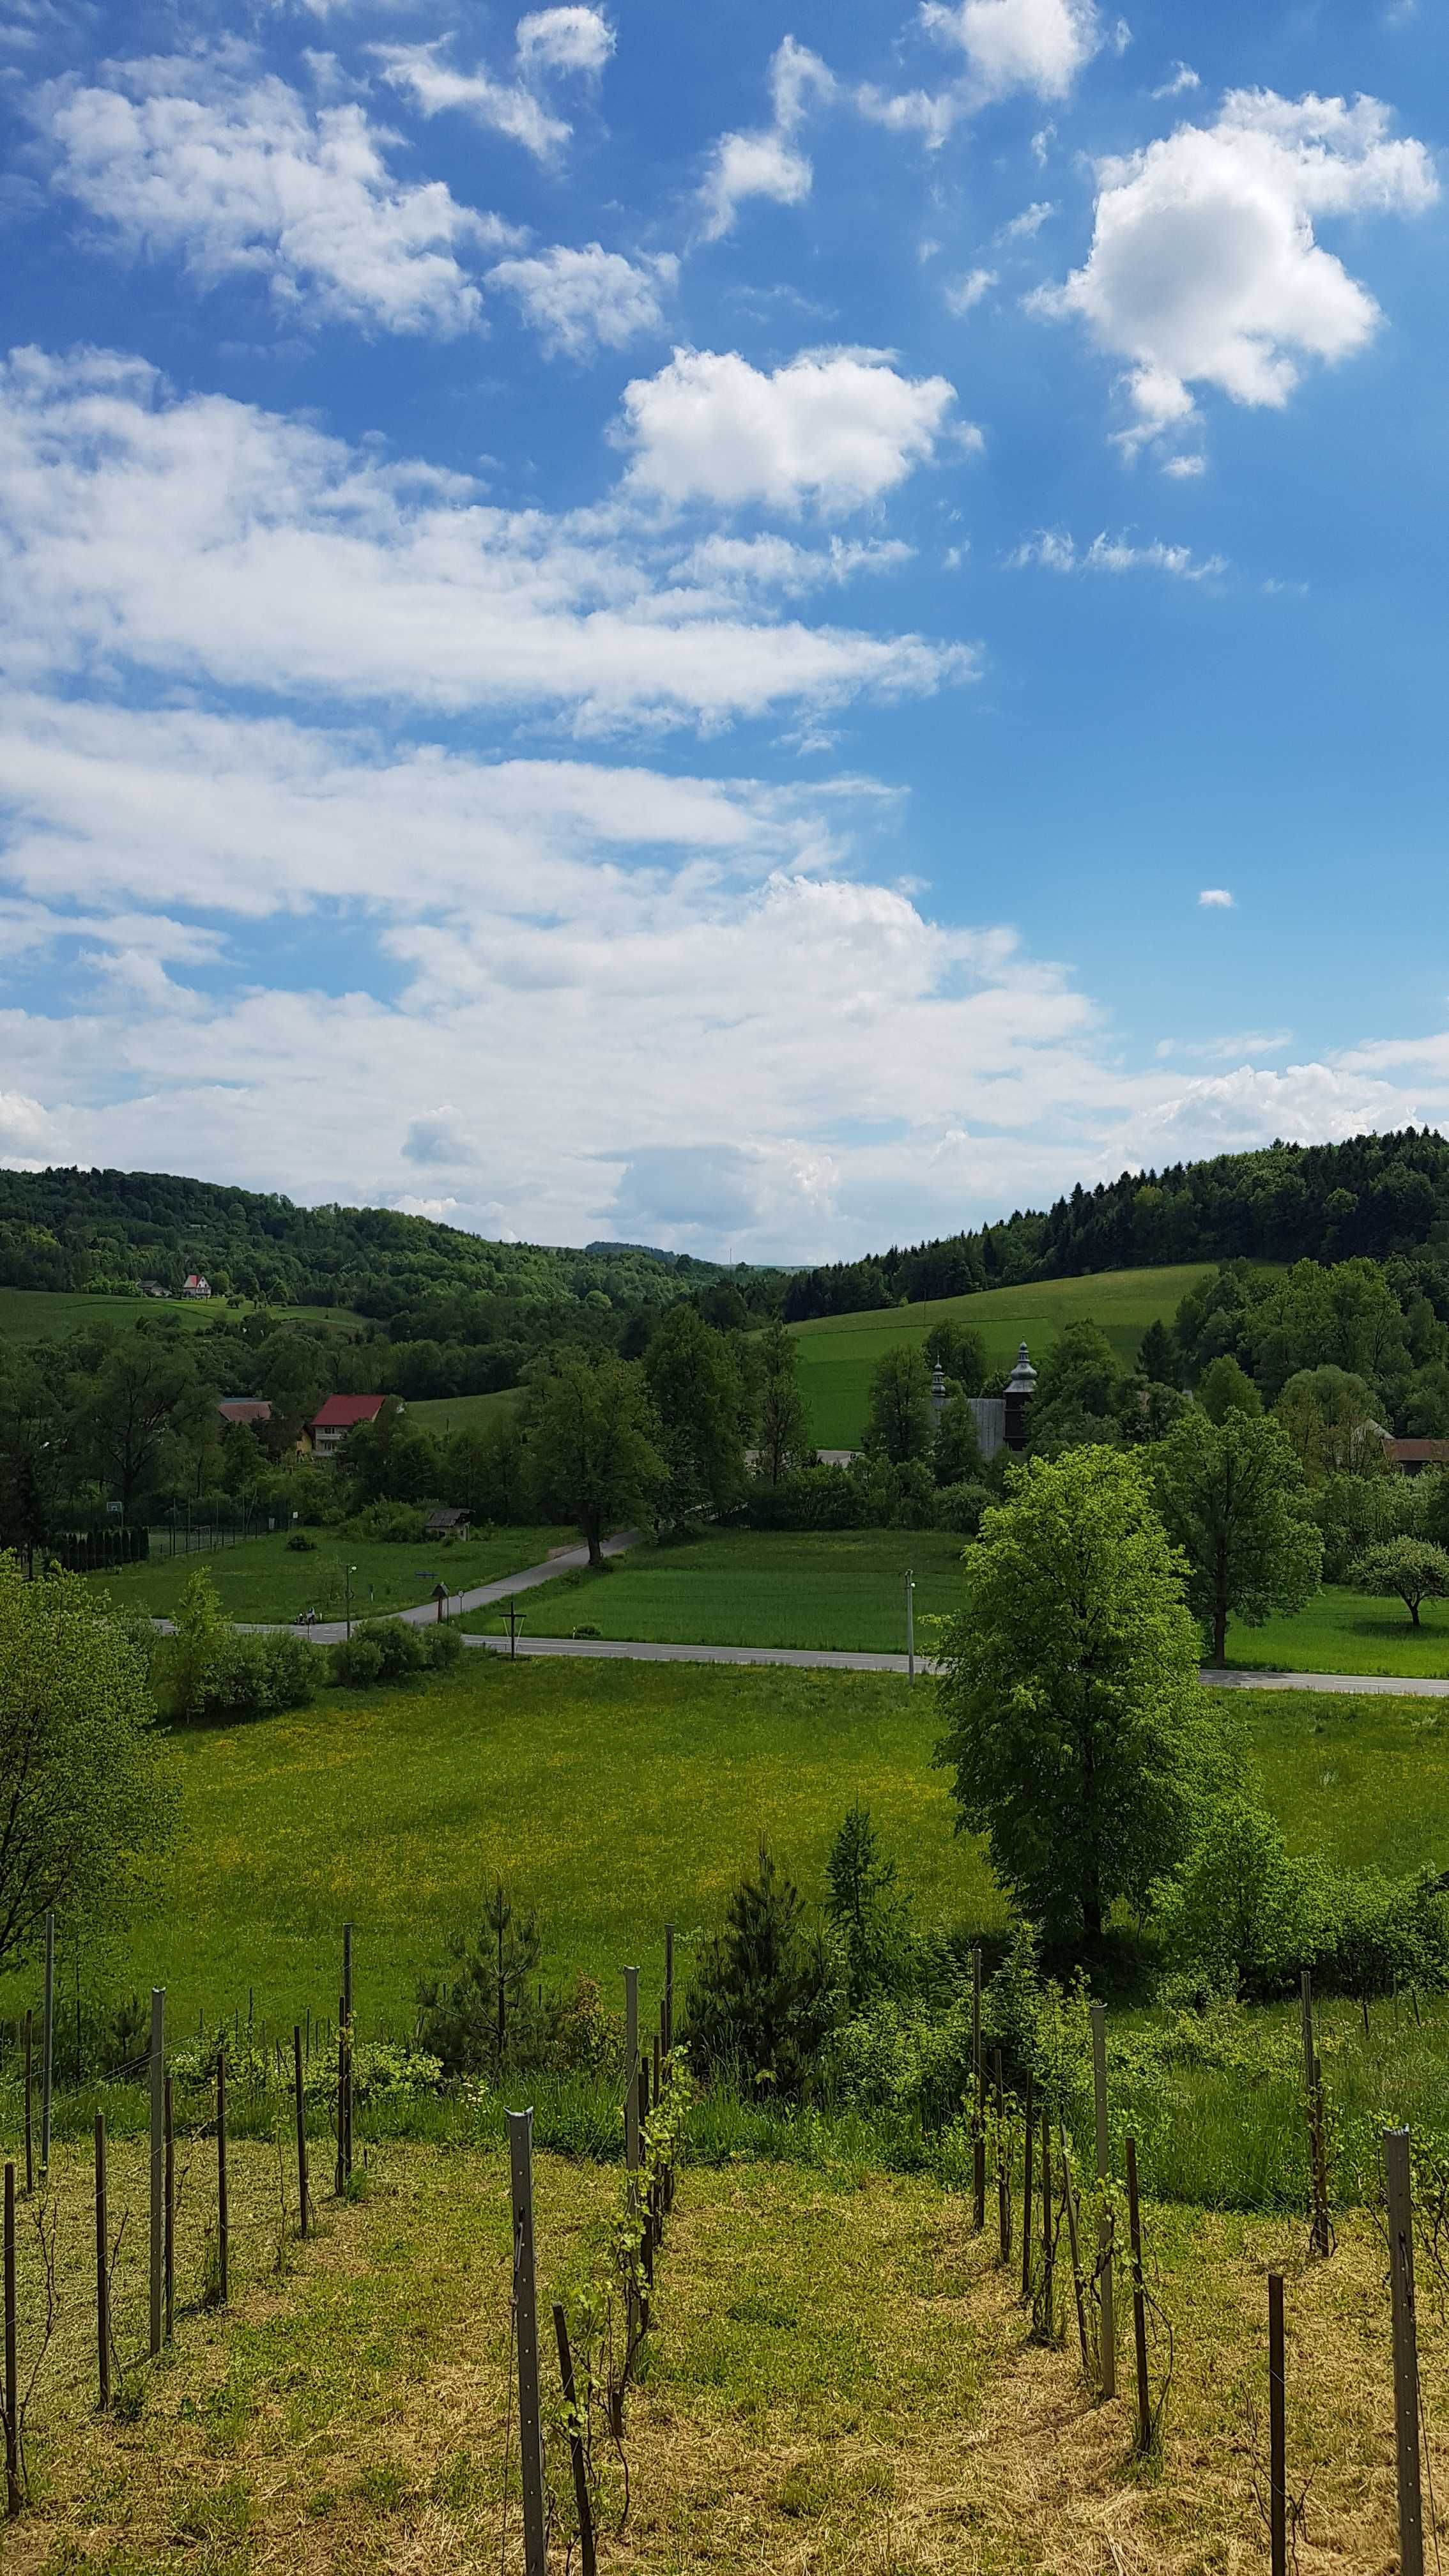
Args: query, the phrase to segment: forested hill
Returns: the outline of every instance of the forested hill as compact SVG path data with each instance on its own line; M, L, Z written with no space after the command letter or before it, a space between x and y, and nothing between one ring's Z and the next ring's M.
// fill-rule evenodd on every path
M616 1306L645 1307L725 1276L722 1266L630 1245L593 1245L587 1252L498 1242L427 1219L381 1208L297 1207L290 1200L167 1174L53 1168L35 1174L0 1170L0 1286L42 1290L134 1291L142 1280L154 1280L174 1296L190 1271L204 1273L214 1290L275 1305L342 1306L383 1322L437 1298L504 1299L511 1305L541 1305L598 1291Z
M1449 1248L1449 1140L1427 1127L1320 1146L1284 1144L1148 1172L1130 1172L1088 1191L1079 1186L1045 1211L1018 1212L997 1225L797 1275L786 1293L785 1315L791 1322L1055 1277L1197 1260L1334 1260Z

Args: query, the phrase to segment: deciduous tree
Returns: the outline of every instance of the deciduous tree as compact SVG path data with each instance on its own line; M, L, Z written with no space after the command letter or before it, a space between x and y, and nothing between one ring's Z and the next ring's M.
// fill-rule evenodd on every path
M525 1425L531 1477L541 1508L560 1519L575 1521L587 1541L590 1566L602 1566L602 1539L607 1530L647 1508L667 1472L656 1441L657 1422L641 1368L608 1354L594 1361L577 1352L564 1351L534 1380L525 1406Z
M165 1844L174 1803L155 1761L151 1731L152 1708L145 1657L94 1590L77 1577L55 1573L27 1583L14 1556L0 1556L0 1968L32 1949L48 1908L92 1920L123 1899L139 1864Z
M1031 1465L1006 1502L985 1515L979 1542L963 1559L964 1600L945 1630L940 1693L948 1725L937 1757L955 1771L954 1794L961 1825L986 1834L995 1871L1025 1911L1068 1939L1099 1939L1115 1901L1144 1905L1150 1888L1187 1850L1214 1744L1207 1700L1197 1681L1197 1641L1178 1566L1155 1510L1147 1471L1137 1456L1094 1447Z
M1421 1605L1425 1599L1449 1597L1449 1552L1433 1542L1402 1534L1370 1549L1355 1568L1355 1580L1359 1589L1369 1594L1398 1596L1405 1603L1414 1629L1421 1626Z
M1153 1482L1166 1531L1186 1561L1188 1600L1210 1636L1214 1663L1223 1663L1229 1614L1255 1625L1274 1612L1301 1608L1319 1587L1323 1539L1311 1519L1303 1474L1276 1420L1229 1411L1217 1425L1195 1406L1177 1421L1156 1454Z
M898 1344L885 1351L871 1375L865 1447L897 1465L926 1456L931 1444L930 1376L923 1353L916 1345Z

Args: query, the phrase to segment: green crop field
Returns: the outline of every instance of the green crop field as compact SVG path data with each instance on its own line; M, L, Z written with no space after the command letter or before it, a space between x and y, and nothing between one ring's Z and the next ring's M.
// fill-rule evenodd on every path
M553 1549L574 1543L577 1534L561 1526L504 1530L449 1544L426 1540L407 1545L353 1538L323 1529L305 1533L317 1542L314 1551L294 1552L281 1531L218 1550L166 1557L86 1579L122 1608L166 1617L174 1613L189 1575L200 1567L211 1577L227 1615L242 1622L292 1621L311 1607L324 1616L341 1616L345 1597L345 1570L351 1566L353 1616L405 1608L426 1600L439 1579L454 1593L542 1562Z
M128 1932L118 1977L167 1985L178 2024L247 2003L285 2027L305 2008L334 2009L340 1923L357 1924L359 2000L394 2024L409 2019L415 1982L455 1929L477 1921L483 1893L501 1874L520 1902L538 1906L548 1974L613 1976L626 1960L657 1976L663 1919L677 1923L684 1951L718 1921L726 1891L762 1833L813 1899L834 1826L854 1799L868 1803L925 1925L1000 1926L1005 1911L977 1842L954 1836L946 1775L931 1764L941 1719L931 1685L872 1675L576 1661L512 1663L473 1650L455 1674L396 1691L326 1692L313 1709L240 1726L172 1730L164 1754L182 1801L176 1847L163 1869L154 1909ZM1242 1692L1214 1702L1294 1845L1395 1872L1449 1861L1449 1712L1414 1701Z
M497 1419L517 1405L521 1393L516 1387L487 1393L407 1401L408 1418L437 1435L446 1436L449 1431L480 1428Z
M260 1311L249 1301L215 1296L209 1300L134 1298L78 1292L39 1292L0 1287L0 1338L31 1341L57 1339L82 1328L108 1326L119 1330L143 1320L173 1319L186 1330L197 1330L216 1320L233 1321ZM297 1321L321 1328L372 1331L366 1319L348 1309L300 1306L265 1309L273 1319Z
M892 1530L827 1533L717 1532L683 1546L642 1546L611 1562L602 1574L571 1573L527 1596L527 1632L538 1636L567 1635L586 1622L604 1637L685 1643L766 1645L899 1652L905 1649L905 1574L914 1571L917 1648L930 1651L932 1618L957 1606L962 1538L950 1533ZM496 1610L470 1614L467 1626L494 1631L503 1625Z
M1256 1628L1232 1621L1228 1633L1228 1662L1243 1668L1330 1672L1408 1678L1449 1677L1449 1603L1429 1601L1421 1607L1421 1625L1416 1631L1403 1604L1339 1587L1325 1587L1303 1611L1271 1619Z
M1065 1324L1086 1316L1099 1323L1124 1363L1131 1363L1146 1327L1155 1320L1170 1320L1183 1296L1204 1276L1207 1264L1105 1273L812 1321L791 1328L798 1340L801 1383L813 1438L823 1447L857 1446L865 1425L871 1372L887 1348L903 1342L920 1344L935 1323L949 1319L970 1325L984 1336L991 1369L1010 1365L1023 1338L1037 1363Z

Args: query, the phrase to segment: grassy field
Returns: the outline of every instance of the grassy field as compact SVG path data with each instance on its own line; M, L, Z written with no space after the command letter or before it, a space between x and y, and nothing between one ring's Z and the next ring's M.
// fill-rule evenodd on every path
M726 1893L763 1830L808 1897L818 1897L829 1839L852 1800L868 1803L926 1925L1000 1927L1006 1912L977 1843L954 1835L946 1775L930 1759L941 1721L931 1687L873 1675L587 1662L510 1662L471 1653L456 1673L404 1691L326 1692L313 1709L244 1726L174 1730L165 1755L181 1794L180 1830L151 1914L130 1932L113 1983L167 1985L179 2026L254 2003L274 2026L334 2008L341 1922L357 1924L359 2006L397 2026L409 2023L416 1977L441 1955L448 1933L477 1919L482 1893L499 1874L541 1917L549 1975L614 1977L625 1962L658 1963L664 1919L680 1926L683 1968L695 1936L717 1924ZM1241 1692L1215 1703L1294 1845L1396 1872L1449 1860L1449 1714L1413 1701Z
M538 1636L568 1635L585 1622L606 1638L895 1651L905 1649L904 1579L907 1567L914 1571L917 1646L927 1653L933 1634L927 1622L957 1606L962 1539L950 1533L897 1531L768 1534L728 1530L679 1546L642 1545L597 1574L571 1573L527 1596L527 1632ZM468 1627L496 1632L503 1624L495 1611L469 1615Z
M984 1335L991 1369L1010 1365L1023 1338L1037 1363L1066 1323L1088 1316L1100 1324L1124 1363L1133 1361L1145 1328L1156 1319L1170 1320L1183 1296L1199 1281L1208 1265L1186 1265L1100 1274L813 1321L792 1328L799 1344L800 1374L812 1436L823 1447L857 1446L865 1424L871 1372L885 1350L900 1342L921 1343L934 1324L947 1318L968 1324Z
M521 1390L510 1388L489 1393L409 1401L406 1408L409 1418L438 1435L445 1436L451 1430L480 1428L517 1406Z
M87 1292L39 1292L0 1287L0 1338L35 1341L59 1338L83 1327L106 1326L121 1329L142 1319L175 1318L187 1330L197 1330L216 1320L234 1320L258 1311L251 1301L215 1296L209 1300L160 1300L91 1294ZM270 1316L332 1328L371 1331L366 1319L346 1308L268 1307Z
M1430 1601L1423 1604L1420 1629L1415 1630L1402 1603L1337 1587L1325 1587L1303 1611L1252 1628L1233 1621L1228 1631L1228 1661L1248 1669L1278 1669L1408 1677L1449 1677L1449 1603Z
M291 1621L311 1607L324 1616L342 1615L346 1569L351 1567L353 1617L412 1606L427 1599L439 1579L455 1592L543 1562L551 1550L574 1543L576 1534L560 1525L507 1530L447 1544L424 1540L410 1546L352 1538L323 1529L306 1533L317 1542L314 1552L292 1552L282 1531L216 1550L162 1558L88 1578L94 1588L108 1592L118 1606L164 1617L174 1613L191 1572L201 1568L211 1577L227 1614L240 1621Z
M618 2463L598 2444L610 2522L602 2559L622 2576L734 2576L745 2567L808 2576L1217 2576L1267 2563L1260 2504L1267 2408L1263 2275L1286 2276L1288 2480L1310 2495L1293 2562L1303 2576L1396 2566L1390 2343L1381 2251L1369 2220L1345 2220L1331 2262L1308 2262L1299 2217L1244 2219L1146 2205L1153 2393L1162 2385L1170 2320L1174 2370L1158 2459L1131 2460L1129 2308L1121 2294L1120 2398L1097 2402L1081 2380L1070 2321L1039 2341L963 2198L931 2180L829 2164L685 2168L659 2260L652 2330L625 2416L631 2511L621 2522ZM56 2156L57 2327L26 2416L35 2504L6 2535L12 2576L155 2576L172 2567L236 2576L261 2568L452 2576L520 2564L516 2433L509 2447L511 2241L506 2160L499 2150L373 2149L365 2200L337 2203L318 2176L318 2231L302 2246L289 2219L285 2153L237 2146L231 2168L238 2259L227 2313L200 2304L214 2189L206 2146L183 2147L176 2346L154 2370L134 2364L123 2414L94 2413L88 2307L89 2160L83 2147ZM617 2172L545 2154L534 2164L540 2315L598 2265L619 2190ZM140 2141L113 2157L111 2212L132 2211L117 2277L118 2341L129 2362L143 2333L144 2181ZM1441 2492L1449 2472L1449 2330L1436 2300L1419 2302L1420 2367L1430 2466ZM20 2345L27 2377L44 2294L33 2230L20 2229ZM545 2438L550 2487L568 2492L558 2413L550 2393Z

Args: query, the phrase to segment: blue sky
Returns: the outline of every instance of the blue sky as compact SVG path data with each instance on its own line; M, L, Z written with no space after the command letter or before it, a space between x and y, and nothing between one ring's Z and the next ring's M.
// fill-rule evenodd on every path
M1445 23L1428 5L1097 9L1084 0L929 0L922 6L445 10L434 0L327 0L181 12L20 0L3 41L6 350L0 397L1 1160L162 1167L315 1199L375 1200L534 1240L620 1234L744 1258L823 1257L946 1230L1139 1162L1431 1119L1449 1110L1449 982L1444 899Z

